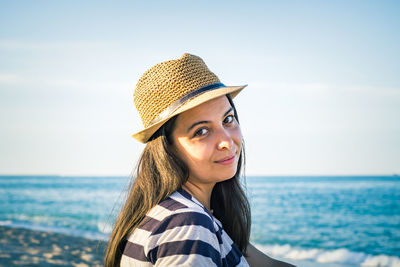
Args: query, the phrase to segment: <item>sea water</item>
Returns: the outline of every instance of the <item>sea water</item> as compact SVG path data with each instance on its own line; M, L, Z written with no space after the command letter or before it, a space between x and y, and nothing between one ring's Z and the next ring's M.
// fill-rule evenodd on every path
M252 211L252 221L251 242L270 256L305 266L400 266L400 176L358 176L280 177L247 177L245 182ZM50 176L0 176L0 225L56 232L96 239L107 239L117 214L125 199L129 183L129 177L72 177Z

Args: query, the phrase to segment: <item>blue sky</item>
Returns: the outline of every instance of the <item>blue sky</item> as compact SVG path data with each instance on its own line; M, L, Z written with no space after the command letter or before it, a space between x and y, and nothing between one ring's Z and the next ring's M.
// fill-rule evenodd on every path
M142 73L156 63L180 57L185 51L202 57L211 70L227 85L249 84L236 100L247 149L247 173L251 175L387 174L400 173L400 3L395 1L206 1L189 3L185 1L116 1L112 2L90 1L0 1L0 131L0 173L7 174L114 175L128 175L134 167L143 146L132 139L129 135L142 127L132 101L134 86Z

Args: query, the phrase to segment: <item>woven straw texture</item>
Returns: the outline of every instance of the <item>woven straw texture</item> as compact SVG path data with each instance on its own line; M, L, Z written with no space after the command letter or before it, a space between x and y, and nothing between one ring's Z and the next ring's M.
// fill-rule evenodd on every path
M134 103L138 111L145 129L150 124L159 114L173 103L187 94L201 87L220 82L219 78L215 74L211 72L200 57L185 53L180 59L167 61L157 64L143 74L137 84L134 93Z

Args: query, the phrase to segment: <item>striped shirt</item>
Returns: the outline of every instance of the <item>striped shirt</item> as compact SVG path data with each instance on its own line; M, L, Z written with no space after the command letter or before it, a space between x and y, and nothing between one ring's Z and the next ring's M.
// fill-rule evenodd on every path
M203 266L209 267L216 266L239 266L244 267L249 265L236 245L223 229L221 222L217 219L198 201L186 191L180 189L151 209L139 227L134 230L127 240L120 263L122 267L129 266Z

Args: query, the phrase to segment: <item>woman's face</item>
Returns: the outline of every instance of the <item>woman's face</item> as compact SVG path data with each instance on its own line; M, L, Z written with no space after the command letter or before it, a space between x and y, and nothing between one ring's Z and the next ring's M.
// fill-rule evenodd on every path
M198 185L204 184L208 185L212 185L218 182L232 178L236 172L241 149L242 138L239 124L234 116L234 111L226 96L222 96L204 103L179 115L175 122L175 128L172 133L173 141L173 148L179 158L185 162L189 169L189 181Z

